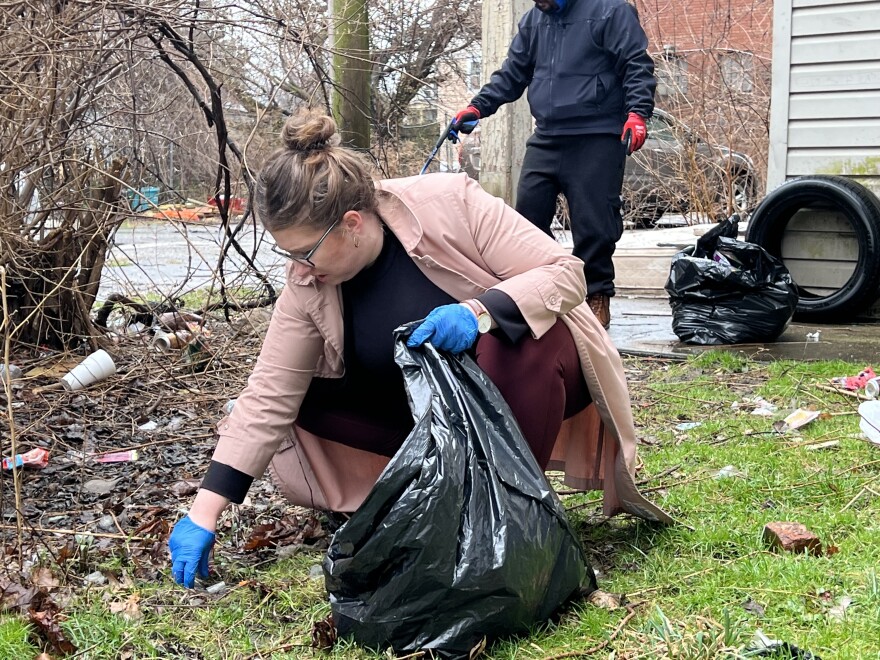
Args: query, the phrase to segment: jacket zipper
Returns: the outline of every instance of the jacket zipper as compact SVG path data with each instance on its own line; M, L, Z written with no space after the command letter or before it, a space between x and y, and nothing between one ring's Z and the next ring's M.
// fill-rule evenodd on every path
M564 41L564 36L565 24L560 21L559 29L552 29L553 38L551 54L549 86L550 88L549 98L550 104L550 114L556 106L554 95L555 65L560 42Z

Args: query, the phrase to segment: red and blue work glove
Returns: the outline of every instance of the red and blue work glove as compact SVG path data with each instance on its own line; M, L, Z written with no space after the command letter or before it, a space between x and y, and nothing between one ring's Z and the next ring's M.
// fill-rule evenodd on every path
M458 134L471 134L478 124L480 117L480 113L478 109L470 105L468 107L458 112L453 119L451 125L451 130Z
M435 308L413 332L407 341L407 346L411 348L419 346L429 341L435 348L455 354L460 353L472 346L478 336L478 321L473 312L461 304L450 304Z
M208 578L209 555L216 538L214 533L198 525L186 516L175 525L168 542L172 560L172 576L175 582L187 588L193 588L196 572L203 578Z
M630 112L624 125L621 137L621 142L628 144L627 155L630 155L642 147L647 137L647 129L645 119L636 113Z

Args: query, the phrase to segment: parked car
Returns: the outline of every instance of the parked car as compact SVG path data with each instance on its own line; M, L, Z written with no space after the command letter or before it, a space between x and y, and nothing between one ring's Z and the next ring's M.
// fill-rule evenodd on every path
M655 110L654 116L648 121L648 136L643 148L627 159L622 195L624 217L639 226L652 227L666 213L705 213L714 219L718 215L727 216L735 212L745 217L757 205L759 180L751 159L746 155L711 143L698 136L683 124L662 110ZM481 163L479 138L461 142L459 149L459 167L478 180Z

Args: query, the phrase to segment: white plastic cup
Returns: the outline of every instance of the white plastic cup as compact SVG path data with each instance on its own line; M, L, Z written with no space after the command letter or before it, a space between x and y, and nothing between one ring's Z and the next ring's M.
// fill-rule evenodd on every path
M69 391L79 390L104 379L116 372L116 366L111 356L105 350L98 350L88 356L61 379L63 387Z
M877 399L880 394L880 377L876 377L867 381L864 388L865 390L865 395L870 399Z

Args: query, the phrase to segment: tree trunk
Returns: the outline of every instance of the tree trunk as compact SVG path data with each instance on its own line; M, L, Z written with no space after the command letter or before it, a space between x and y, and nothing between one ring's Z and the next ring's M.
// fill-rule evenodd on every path
M332 98L332 111L345 145L366 150L370 147L370 106L371 94L370 81L371 69L369 51L369 24L366 0L332 0L333 34L332 38L334 87Z
M88 166L78 173L71 172L83 185L84 199L70 201L60 213L58 225L38 241L7 233L0 258L7 269L7 294L12 340L24 345L46 346L56 349L72 348L85 339L94 349L101 334L92 324L90 312L98 292L110 236L120 220L120 188L127 163L125 159L116 159L105 173Z
M532 120L524 94L518 101L502 106L496 114L482 124L482 146L480 180L482 186L493 195L501 197L510 205L516 205L516 191L525 151L525 144L532 131ZM499 67L504 60L511 41L516 32L518 21L528 9L534 6L530 0L483 0L482 79L487 82L492 72Z

